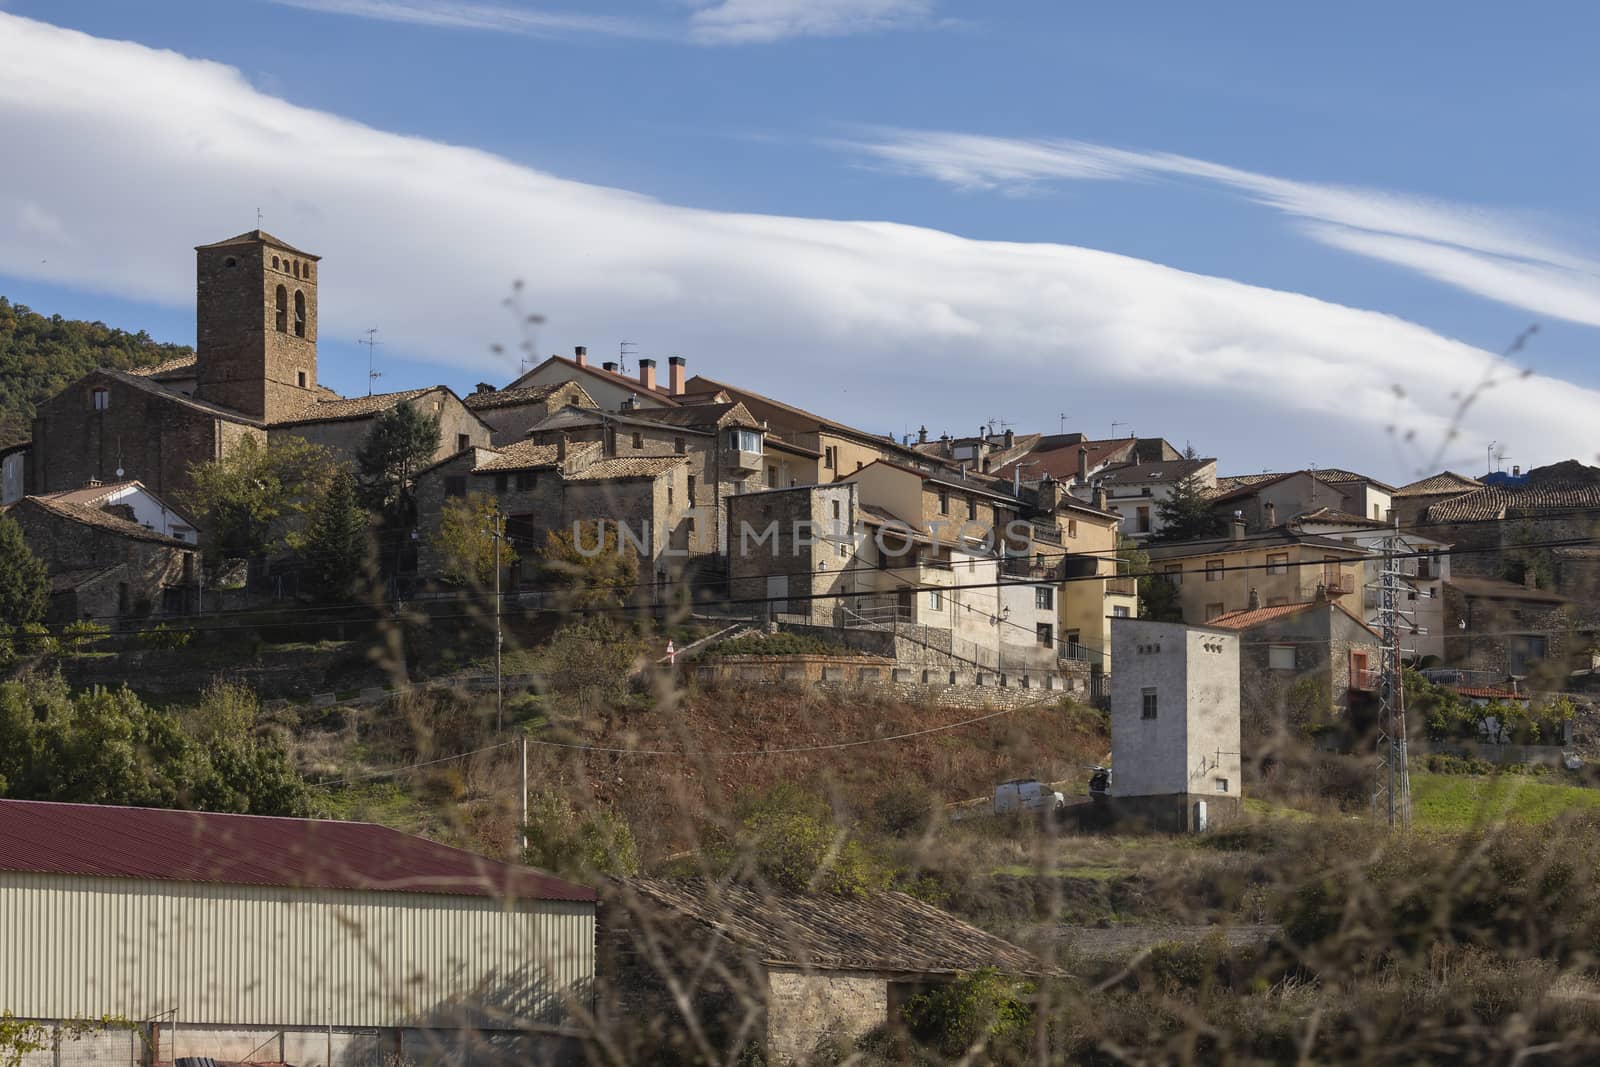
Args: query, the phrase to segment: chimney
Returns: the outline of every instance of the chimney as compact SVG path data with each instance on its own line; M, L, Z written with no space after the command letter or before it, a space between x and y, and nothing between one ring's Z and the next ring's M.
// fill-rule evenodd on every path
M1520 465L1514 465L1512 472L1514 478L1520 476Z
M684 357L672 355L669 359L669 384L671 396L680 396L685 392L686 378L686 361Z
M918 444L926 444L928 439L928 431L925 425L919 426L918 437Z
M1079 484L1087 484L1089 480L1089 454L1087 448L1080 447L1078 454L1078 480Z
M490 384L479 382L474 391L474 395L496 392L496 387Z
M647 391L654 391L656 387L656 360L642 357L639 361L639 380L642 387Z
M1015 443L1015 435L1013 430L1007 429L1004 434L1004 446L1007 450L1013 448Z
M564 461L568 455L569 436L565 433L561 433L558 438L557 443L557 457L558 461Z
M618 369L618 364L614 361L607 361L602 363L602 369L608 372L616 373Z
M1277 527L1277 521L1275 504L1269 501L1264 504L1265 525L1269 528Z
M1235 541L1242 541L1244 537L1246 525L1241 511L1234 511L1231 523L1231 539Z
M619 404L619 410L625 412L630 412L638 409L639 403L639 398L637 394L633 394Z
M579 345L574 347L574 358L578 366L583 367L587 367L587 350L586 346Z
M1248 610L1255 610L1260 608L1261 604L1259 592L1256 588L1252 587L1249 591L1248 598Z
M1107 510L1108 505L1106 489L1100 485L1095 485L1093 492L1093 506L1097 509L1103 511Z

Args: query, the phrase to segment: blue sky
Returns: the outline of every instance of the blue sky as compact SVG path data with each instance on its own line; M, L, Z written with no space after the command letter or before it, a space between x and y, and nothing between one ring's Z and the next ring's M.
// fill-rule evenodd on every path
M40 149L21 171L0 167L0 292L37 307L192 341L192 245L253 227L259 205L268 230L323 255L323 380L345 391L365 391L361 328L379 327L386 387L505 380L516 368L488 351L515 331L499 301L513 276L529 278L529 303L548 317L538 350L613 352L620 341L880 431L970 432L983 419L1107 434L1113 418L1219 455L1224 472L1321 462L1403 479L1437 460L1480 470L1487 440L1508 441L1509 463L1595 456L1591 414L1600 414L1595 206L1596 11L1586 5L1350 4L1307 10L1267 3L1112 5L866 0L663 0L570 7L448 0L0 0L0 69L10 43L50 69L0 83L0 134ZM1539 377L1495 386L1451 439L1449 396L1531 323L1541 331L1517 358ZM1398 448L1385 430L1394 421L1420 441Z

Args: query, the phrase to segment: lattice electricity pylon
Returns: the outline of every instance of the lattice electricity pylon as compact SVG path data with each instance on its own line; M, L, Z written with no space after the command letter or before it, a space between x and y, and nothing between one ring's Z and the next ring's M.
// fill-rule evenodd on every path
M1379 627L1382 639L1379 668L1379 722L1377 774L1373 798L1374 816L1386 816L1391 829L1409 827L1411 819L1411 801L1400 643L1402 609L1398 607L1403 576L1397 556L1402 543L1396 530L1384 538L1382 568L1377 585L1379 597Z

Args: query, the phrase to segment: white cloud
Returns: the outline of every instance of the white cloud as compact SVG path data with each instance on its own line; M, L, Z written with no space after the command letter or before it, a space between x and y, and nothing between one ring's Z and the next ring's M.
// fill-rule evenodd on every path
M1397 318L1079 247L972 240L920 227L695 210L550 175L477 150L388 133L264 95L232 68L0 14L0 143L29 145L0 168L0 271L180 307L193 307L193 246L251 228L261 205L269 231L325 256L319 280L321 338L352 340L369 326L381 326L390 357L423 359L503 381L515 369L488 352L512 330L500 301L511 279L524 278L531 308L550 316L544 342L591 343L627 335L657 353L690 355L692 370L732 379L887 431L889 419L957 427L999 413L1052 429L1058 413L1103 397L1146 433L1195 434L1201 448L1251 448L1264 457L1395 468L1383 427L1391 422L1440 440L1451 415L1450 383L1473 379L1494 357ZM1494 391L1473 407L1467 433L1518 442L1521 462L1589 454L1600 394L1554 378L1534 377ZM1419 385L1397 400L1389 386L1397 381ZM414 385L393 366L385 385ZM31 223L8 205L36 205ZM1154 411L1180 413L1152 426Z
M932 0L702 0L702 7L691 15L691 35L701 42L715 44L759 43L800 36L827 37L882 31L927 23L931 14Z
M639 37L658 36L662 33L634 20L611 16L567 13L461 0L266 0L279 5L323 13L442 28L488 31L538 37L548 37L584 33Z
M1051 181L1185 178L1215 183L1297 219L1312 238L1337 248L1404 267L1498 302L1588 325L1600 325L1600 260L1569 248L1535 224L1511 214L1379 190L1288 180L1174 154L1132 151L1065 139L1013 139L933 131L879 130L847 146L893 166L963 188L1018 193Z

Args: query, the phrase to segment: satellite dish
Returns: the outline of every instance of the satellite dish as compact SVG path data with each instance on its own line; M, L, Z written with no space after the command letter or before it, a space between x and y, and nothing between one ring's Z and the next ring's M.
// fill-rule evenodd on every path
M115 472L116 476L120 479L125 476L125 472L123 468L119 467Z

